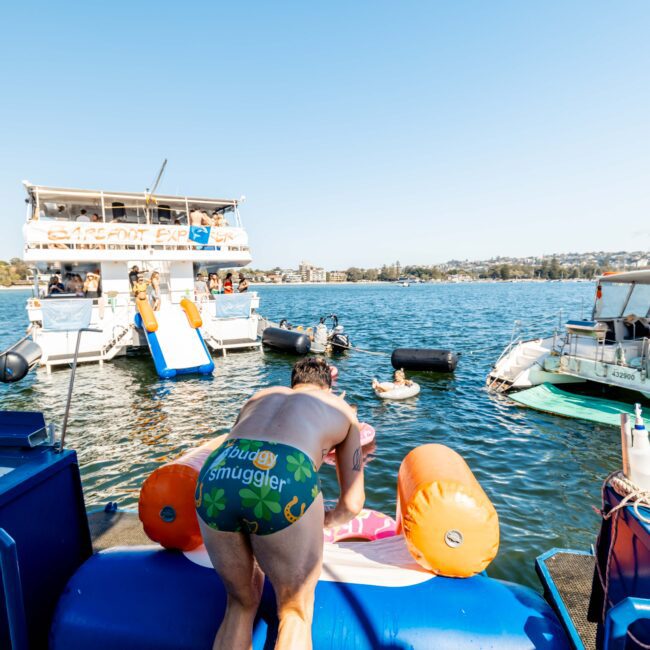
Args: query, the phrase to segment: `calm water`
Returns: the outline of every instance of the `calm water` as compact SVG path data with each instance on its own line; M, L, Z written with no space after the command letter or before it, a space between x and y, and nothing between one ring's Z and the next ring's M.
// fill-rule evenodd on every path
M391 371L389 357L353 352L335 361L340 371L337 387L359 406L359 417L377 428L377 456L366 468L367 506L392 514L395 509L396 475L401 460L412 447L427 442L444 443L462 454L494 503L500 516L502 540L499 555L489 569L492 575L538 587L534 571L534 556L552 547L589 548L600 524L590 505L598 503L600 481L619 464L616 430L525 410L485 391L484 380L489 368L509 339L513 321L520 318L528 335L550 334L562 309L563 319L587 312L595 289L588 283L503 283L495 284L421 285L407 288L383 285L279 287L261 287L262 313L271 318L287 317L294 323L316 323L319 316L336 312L358 347L387 352L398 346L449 348L464 352L455 375L417 376L423 390L418 398L402 403L378 401L369 387L373 377L389 379ZM118 360L104 366L88 365L79 367L67 444L79 454L87 504L92 507L114 499L124 506L136 505L141 482L156 466L218 433L227 431L244 400L256 390L273 383L288 384L292 359L276 353L238 353L217 361L214 377L159 381L148 356ZM50 421L61 422L69 377L67 368L48 376L42 369L14 387L0 385L2 408L42 409ZM0 347L17 340L27 325L23 304L28 293L0 292ZM334 470L325 465L322 474L325 497L337 496Z

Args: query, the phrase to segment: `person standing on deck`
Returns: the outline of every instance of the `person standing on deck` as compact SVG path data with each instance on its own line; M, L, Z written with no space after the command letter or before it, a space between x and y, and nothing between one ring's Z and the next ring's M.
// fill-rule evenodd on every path
M239 273L239 282L238 287L237 289L238 293L242 293L247 292L249 288L249 284L243 273Z
M232 279L233 275L231 272L227 273L226 277L223 283L223 292L226 294L232 294L234 291L233 285L233 281Z
M362 459L358 421L353 411L343 399L331 394L331 368L323 359L307 358L296 363L292 371L291 388L273 387L258 392L242 408L226 441L209 456L201 470L197 484L196 502L200 528L208 554L226 589L228 596L226 612L214 642L213 650L243 650L252 647L252 627L260 600L265 574L269 579L276 593L279 627L275 649L312 649L311 631L315 588L321 572L323 552L323 527L343 525L359 513L365 500ZM325 512L317 473L323 459L333 447L336 451L340 495L335 508Z

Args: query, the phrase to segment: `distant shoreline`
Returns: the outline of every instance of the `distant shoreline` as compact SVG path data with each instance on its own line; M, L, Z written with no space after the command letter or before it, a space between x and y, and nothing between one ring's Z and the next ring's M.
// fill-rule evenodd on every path
M456 282L452 280L447 280L418 282L408 281L409 286L425 285L460 284L472 284L479 283L483 284L504 283L516 283L533 282L537 283L552 282L592 282L595 280L587 279L562 279L552 280L544 279L526 278L517 280L480 279L464 280ZM349 281L341 282L285 282L281 283L249 282L251 287L265 287L270 286L274 287L331 286L354 286L377 285L390 285L401 286L402 283L397 281L367 281L353 282ZM0 285L0 292L11 291L29 291L33 289L33 285L12 285L8 286ZM38 287L45 290L48 285L42 284Z
M0 285L0 291L12 291L29 290L33 290L33 284L27 285L10 285L8 286ZM39 285L39 288L47 288L47 285L43 284L44 285Z
M532 282L537 283L568 282L594 282L596 279L582 279L578 278L572 279L554 279L556 280L533 278L527 278L506 280L494 279L480 279L476 279L456 281L452 280L424 281L423 282L407 281L409 286L426 285L459 284L473 284L477 283L486 284L499 284ZM354 285L358 286L371 285L388 285L401 286L403 281L378 281L364 281L354 282L350 281L340 282L284 282L280 283L270 282L257 282L249 281L249 285L257 287L271 286L280 287L303 286L349 286Z

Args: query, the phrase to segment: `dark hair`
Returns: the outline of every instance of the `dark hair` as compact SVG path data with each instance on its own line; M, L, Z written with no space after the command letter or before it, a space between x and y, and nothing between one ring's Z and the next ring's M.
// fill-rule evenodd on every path
M298 384L312 384L324 388L331 388L332 380L330 367L324 359L313 357L308 357L302 359L295 364L292 370L291 383L291 388Z

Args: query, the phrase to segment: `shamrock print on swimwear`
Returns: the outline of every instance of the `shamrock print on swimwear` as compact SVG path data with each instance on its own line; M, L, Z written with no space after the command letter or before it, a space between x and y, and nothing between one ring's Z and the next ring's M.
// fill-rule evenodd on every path
M268 521L271 519L271 515L280 513L281 509L280 502L280 493L266 485L262 485L261 487L256 489L247 487L239 490L242 505L247 508L252 508L256 518Z
M238 439L238 448L242 451L248 452L257 450L261 448L265 444L261 441L244 439Z
M221 488L217 489L216 488L202 496L205 504L205 509L209 517L214 517L218 515L220 511L224 510L226 505L225 490Z
M312 476L312 471L315 471L311 462L307 460L304 454L298 451L295 455L287 455L286 460L286 467L288 472L292 474L295 480L299 482L304 482Z

